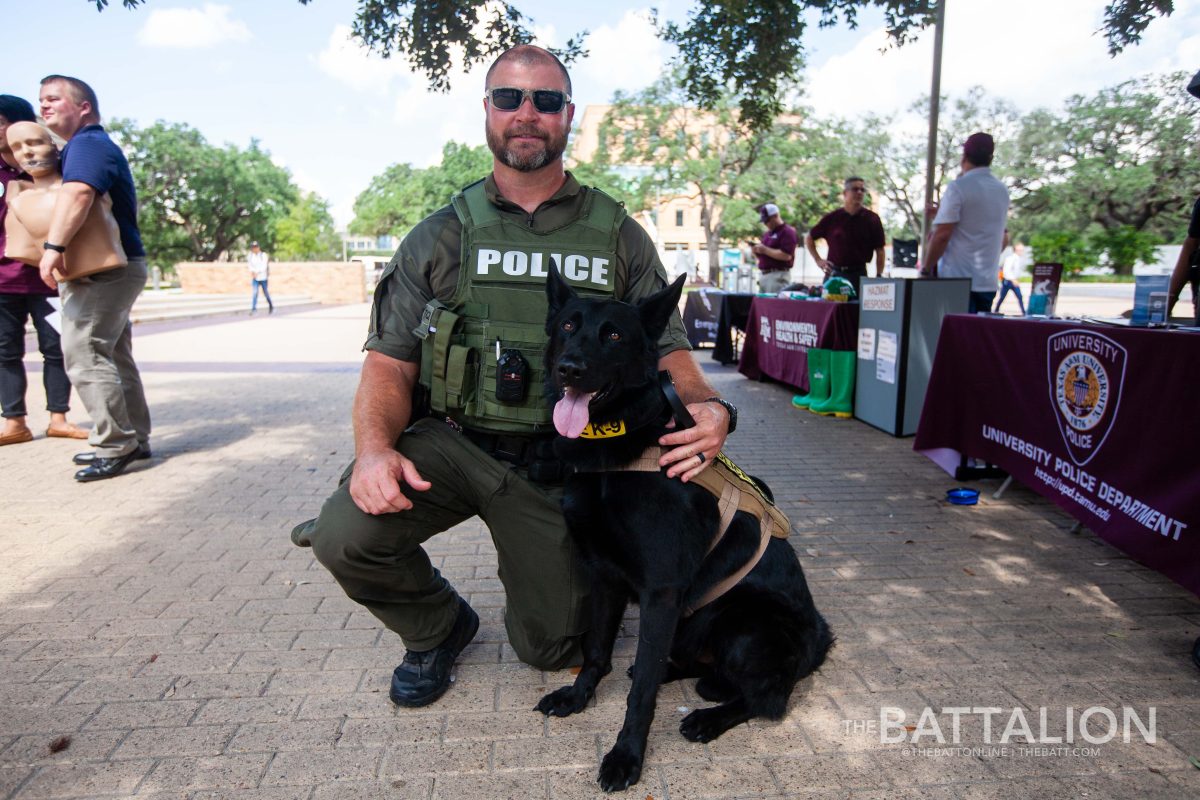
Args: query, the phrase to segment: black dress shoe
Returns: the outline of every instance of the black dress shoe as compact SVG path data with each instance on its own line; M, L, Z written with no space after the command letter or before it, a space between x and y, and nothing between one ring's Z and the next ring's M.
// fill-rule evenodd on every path
M75 465L85 466L93 464L98 459L95 451L76 454L72 460ZM136 455L135 458L139 460L151 458L151 448L147 445L139 445L135 451Z
M478 631L479 617L461 597L458 615L450 634L438 647L425 651L407 651L402 662L395 670L391 681L390 698L396 705L406 707L418 707L428 705L442 696L449 687L452 667L457 656L470 642Z
M123 456L112 458L95 457L89 466L75 473L75 480L82 482L87 482L111 478L121 474L130 463L139 458L140 450L135 450Z

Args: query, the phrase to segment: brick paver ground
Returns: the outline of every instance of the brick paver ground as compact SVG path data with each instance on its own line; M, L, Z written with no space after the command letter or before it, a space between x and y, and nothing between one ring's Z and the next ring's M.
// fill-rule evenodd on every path
M112 797L265 800L357 798L587 798L601 795L593 777L620 724L637 615L631 614L618 647L619 664L586 714L551 721L530 710L540 695L572 678L520 665L505 640L493 547L481 526L469 523L431 542L431 555L482 615L480 634L463 655L452 691L428 710L398 712L385 696L390 672L403 652L398 640L344 596L308 552L288 543L290 525L315 513L352 451L347 409L355 386L366 307L345 307L189 327L139 328L135 342L155 419L154 458L113 481L78 486L68 460L78 444L44 438L0 451L0 798ZM741 427L727 448L739 462L768 480L798 528L793 538L819 604L840 638L826 668L800 686L782 723L752 722L705 746L686 742L675 730L682 715L699 702L689 681L663 687L643 781L626 795L639 798L1179 798L1199 796L1200 676L1187 654L1200 629L1200 603L1186 592L1105 544L1027 489L1015 487L997 502L986 491L978 507L949 507L942 498L952 481L910 445L855 421L836 421L792 410L785 387L751 382L699 354L712 383L742 408ZM1155 715L1156 742L1091 744L1080 737L1078 716L1092 706ZM935 753L883 742L877 727L882 707L901 708L923 747L938 746L921 710L931 708L952 748L950 706L1000 710L962 713L957 751ZM1044 707L1046 737L1064 737L1069 713L1075 744L1000 742L1019 709L1037 738ZM1088 731L1101 736L1108 724L1096 711ZM44 400L35 373L30 407Z

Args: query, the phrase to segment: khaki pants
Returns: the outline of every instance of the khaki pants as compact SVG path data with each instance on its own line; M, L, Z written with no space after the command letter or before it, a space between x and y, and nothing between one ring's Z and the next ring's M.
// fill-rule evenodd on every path
M145 286L147 272L144 258L132 258L126 267L103 272L61 284L62 316L61 343L67 374L93 422L93 429L89 441L99 457L110 458L125 455L150 439L151 421L138 368L133 358L130 313L134 302Z
M760 292L765 293L776 294L791 282L790 270L782 270L774 272L761 273L758 282Z
M522 660L541 669L558 669L580 661L578 639L585 625L582 610L586 587L560 508L561 488L534 485L508 464L495 460L438 419L423 419L403 434L398 448L433 486L427 491L403 490L415 507L403 512L372 516L360 510L349 495L350 467L344 472L336 492L326 500L317 519L297 526L291 537L297 545L313 547L314 555L332 574L350 598L363 605L387 627L399 634L408 650L420 651L436 647L449 635L457 609L457 595L420 546L427 539L477 515L489 528L498 553L499 575L506 592L505 624L511 645Z

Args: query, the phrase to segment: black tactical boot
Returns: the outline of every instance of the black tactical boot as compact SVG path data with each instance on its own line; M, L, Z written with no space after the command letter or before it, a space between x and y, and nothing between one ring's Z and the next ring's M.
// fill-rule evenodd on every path
M466 601L460 598L458 614L450 634L438 647L424 651L407 651L402 662L395 670L391 681L390 698L396 705L406 707L418 707L428 705L442 696L449 687L452 666L459 653L471 642L479 628L479 618Z

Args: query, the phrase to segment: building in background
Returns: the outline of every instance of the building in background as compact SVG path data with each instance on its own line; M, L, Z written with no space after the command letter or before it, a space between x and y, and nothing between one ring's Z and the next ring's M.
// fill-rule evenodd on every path
M703 273L707 266L708 250L705 231L701 218L703 204L699 197L682 194L656 196L647 209L639 210L630 209L630 213L647 231L654 241L664 265L672 278L685 271L694 277L698 265ZM600 146L600 128L613 106L605 104L585 106L573 138L567 163L569 168L576 163L593 161ZM642 163L619 163L609 166L614 173L627 178L645 177L653 171L653 165ZM702 124L699 117L694 124Z

